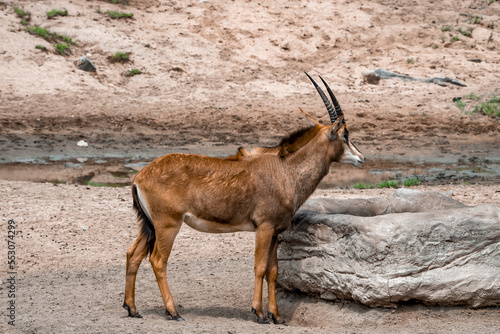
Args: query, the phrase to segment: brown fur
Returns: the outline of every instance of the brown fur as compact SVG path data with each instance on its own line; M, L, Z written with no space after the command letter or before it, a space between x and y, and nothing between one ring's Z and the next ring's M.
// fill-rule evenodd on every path
M345 150L351 150L351 144L344 139L345 125L341 117L333 125L327 126L317 124L310 128L296 132L284 138L279 146L272 148L258 148L250 151L240 148L236 155L224 159L188 154L169 154L156 159L137 174L133 181L134 205L143 226L138 237L127 253L127 269L124 306L129 312L129 316L138 316L135 304L135 279L140 262L150 252L150 260L168 313L175 319L181 319L169 289L166 277L167 262L175 238L183 222L200 231L213 233L256 231L255 266L255 282L252 308L257 315L259 322L264 322L266 317L263 312L262 297L263 279L265 275L268 285L268 312L276 323L284 323L278 312L275 291L278 270L277 253L277 236L290 226L291 219L297 210L313 192L320 181L328 172L331 162L340 161L346 156ZM355 163L362 163L364 159L357 150L348 154L358 157ZM144 231L155 231L153 243Z

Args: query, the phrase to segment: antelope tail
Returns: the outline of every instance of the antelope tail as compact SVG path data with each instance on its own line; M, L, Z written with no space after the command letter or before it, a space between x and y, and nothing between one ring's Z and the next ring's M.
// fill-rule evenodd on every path
M140 190L135 183L132 188L133 202L133 207L135 212L136 212L140 230L139 234L139 238L145 239L147 245L147 249L148 255L152 253L156 239L155 234L155 230L151 218L150 214L148 213L147 206L145 206L144 199L140 192Z

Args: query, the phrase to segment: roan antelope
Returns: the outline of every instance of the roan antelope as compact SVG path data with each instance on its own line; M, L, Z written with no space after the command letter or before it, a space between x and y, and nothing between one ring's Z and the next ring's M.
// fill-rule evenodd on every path
M168 154L156 159L140 171L134 179L132 187L133 203L140 225L139 235L127 252L126 282L123 308L127 309L129 317L141 317L135 306L135 280L140 263L148 254L158 283L167 313L174 319L182 321L168 286L166 275L167 262L176 236L183 222L200 232L217 233L244 231L256 231L254 272L255 276L252 310L257 316L259 323L266 323L268 317L276 324L285 323L278 311L275 291L278 272L277 247L278 235L290 226L293 215L312 193L328 171L332 162L349 163L359 167L364 161L364 156L350 141L342 110L337 100L325 81L321 78L331 98L331 102L312 78L306 73L320 95L328 111L332 125L323 126L306 113L310 127L296 132L283 139L279 145L273 148L257 148L250 151L240 148L236 155L224 159L190 154ZM264 275L268 286L268 316L264 316L262 304L262 292Z

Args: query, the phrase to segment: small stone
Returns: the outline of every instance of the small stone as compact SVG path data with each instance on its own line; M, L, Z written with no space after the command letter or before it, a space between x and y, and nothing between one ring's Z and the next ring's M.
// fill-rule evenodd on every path
M82 147L88 147L88 143L86 141L82 140L80 140L77 144L77 146Z

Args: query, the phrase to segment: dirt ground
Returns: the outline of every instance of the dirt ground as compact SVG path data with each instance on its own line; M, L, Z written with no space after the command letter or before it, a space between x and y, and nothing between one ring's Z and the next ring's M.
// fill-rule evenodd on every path
M500 205L500 131L498 117L468 113L477 105L500 94L500 1L493 1L354 0L338 1L130 1L126 4L114 4L110 1L0 1L0 213L3 233L0 262L6 264L8 220L13 219L17 223L16 248L17 266L16 327L9 326L2 316L0 332L45 333L175 332L186 333L306 332L373 333L494 333L500 331L500 311L496 307L474 310L408 303L393 310L367 308L351 302L330 304L311 297L279 291L279 310L290 326L258 326L250 311L253 282L253 233L219 235L203 234L184 226L177 238L168 268L170 287L186 323L167 321L155 277L147 260L142 264L137 281L137 305L144 319L129 319L122 308L126 250L137 235L129 188L81 186L88 181L127 183L131 176L118 174L138 169L154 157L171 152L187 152L220 156L234 153L237 147L275 145L281 136L305 125L299 106L325 123L329 121L324 106L303 72L322 77L330 84L345 112L352 140L367 158L367 165L360 169L332 165L333 172L314 196L357 197L387 196L391 189L356 190L348 186L369 176L378 181L375 171L404 165L410 169L454 166L453 172L467 167L481 177L431 179L414 189L446 193L468 205L491 203ZM373 85L365 81L363 74L381 68L419 78L448 77L464 83L467 87L387 79ZM29 34L14 10L15 5L32 13L24 18L27 27L40 26L75 41L69 56L56 55L53 44L62 41ZM98 70L94 73L80 71L72 61L87 54ZM7 270L2 269L2 313L8 304ZM110 19L107 10L134 13L131 19ZM113 62L109 58L117 52L129 52L129 62ZM46 11L65 8L69 15L47 19ZM128 78L123 73L134 68L143 73ZM462 111L452 99L459 98L466 104ZM87 147L76 146L81 139L88 143Z

